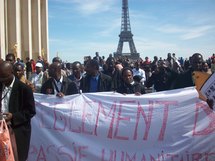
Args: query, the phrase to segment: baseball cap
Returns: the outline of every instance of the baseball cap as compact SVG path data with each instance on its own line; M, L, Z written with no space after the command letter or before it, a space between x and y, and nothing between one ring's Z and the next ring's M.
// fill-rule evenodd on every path
M42 63L38 62L36 63L36 67L38 67L42 68L43 67Z

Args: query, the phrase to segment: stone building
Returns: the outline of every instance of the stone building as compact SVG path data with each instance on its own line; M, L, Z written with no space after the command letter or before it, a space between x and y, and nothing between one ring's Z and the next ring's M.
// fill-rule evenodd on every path
M48 0L0 0L0 56L3 60L8 53L15 53L16 56L24 60L27 56L36 60L38 56L42 56L43 58L48 60L49 56L48 35Z

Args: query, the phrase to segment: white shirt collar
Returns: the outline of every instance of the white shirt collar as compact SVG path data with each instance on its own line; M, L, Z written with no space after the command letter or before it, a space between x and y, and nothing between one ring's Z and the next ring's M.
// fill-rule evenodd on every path
M13 76L13 81L11 83L8 87L4 85L4 88L8 88L12 89L13 85L15 81L15 76Z
M60 91L61 91L63 79L62 75L60 79L58 83L54 78L54 85L55 83L54 88L55 89L54 92L56 94Z
M8 87L4 85L3 86L3 93L2 91L3 96L0 96L5 98L1 100L2 102L1 101L2 105L2 110L1 108L2 111L0 112L8 112L9 110L9 101L13 85L14 85L15 80L15 76L13 76L13 80L9 86Z
M61 76L60 80L59 81L59 82L58 82L54 79L55 82L58 83L60 82L61 83L63 82L63 77Z
M133 81L129 84L133 85L135 82Z

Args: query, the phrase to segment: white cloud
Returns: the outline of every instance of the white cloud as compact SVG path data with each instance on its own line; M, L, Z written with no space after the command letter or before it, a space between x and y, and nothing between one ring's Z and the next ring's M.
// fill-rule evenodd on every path
M90 14L102 12L110 10L111 6L109 5L112 3L109 3L103 0L95 1L97 0L91 1L93 0L81 0L83 1L79 1L77 2L78 6L79 9L81 13L88 14Z
M120 33L120 29L121 25L120 23L121 19L120 18L116 18L110 21L106 21L102 23L100 24L102 24L101 29L102 27L101 31L100 31L97 33L96 32L96 36L97 34L101 36L104 37L108 37L113 35L114 33L115 35L116 30L119 34ZM116 34L115 36L117 36Z
M186 31L186 29L181 27L182 26L176 26L168 24L165 25L157 28L157 30L161 32L170 34L175 33L182 33Z
M138 52L153 50L162 51L164 49L170 49L170 50L174 49L174 50L178 49L177 45L173 43L166 42L153 40L145 39L143 39L138 37L134 40L135 42L135 44L137 48Z
M186 33L180 37L184 40L187 40L196 38L206 35L209 31L214 29L215 27L213 26L205 25L207 26L202 26L191 29Z
M71 7L75 7L75 9L79 12L84 15L89 15L102 12L105 12L113 9L114 5L116 2L116 0L53 0L58 2L61 3L65 3L69 5L71 5L75 4L76 5Z
M195 27L193 26L189 26L185 27L170 25L169 24L158 28L157 30L164 33L171 34L181 34L180 37L183 40L187 40L197 38L205 35L212 30L214 30L215 26L209 25L195 26Z

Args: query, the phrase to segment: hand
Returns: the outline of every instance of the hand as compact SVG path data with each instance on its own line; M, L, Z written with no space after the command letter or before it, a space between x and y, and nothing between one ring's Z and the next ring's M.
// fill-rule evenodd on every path
M136 96L140 96L142 94L139 92L135 92L135 93Z
M10 122L13 116L12 113L6 112L8 113L3 113L3 115L5 119L6 122Z
M47 88L46 90L46 94L52 94L52 89L51 88Z
M59 94L58 92L56 96L60 97L60 98L64 97L64 94L61 92L59 92Z

